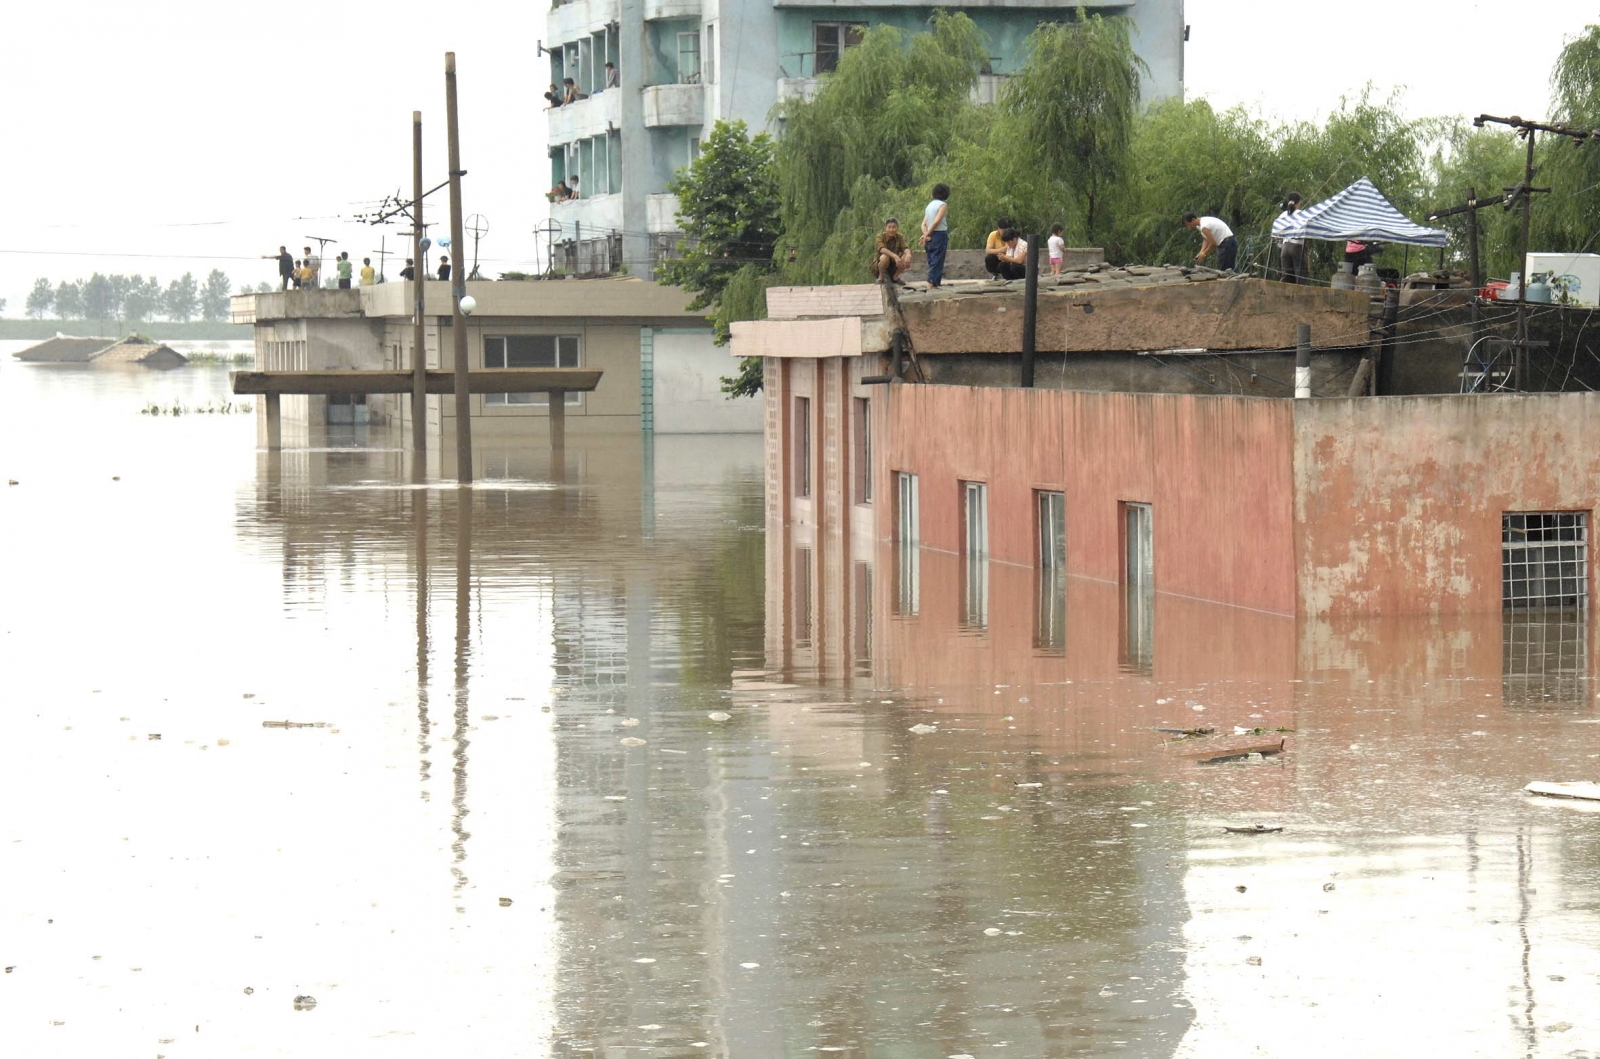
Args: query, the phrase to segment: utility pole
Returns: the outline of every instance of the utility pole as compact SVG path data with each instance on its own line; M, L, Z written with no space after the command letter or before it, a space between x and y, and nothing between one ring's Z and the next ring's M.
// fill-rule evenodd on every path
M1522 182L1506 189L1503 205L1507 211L1520 204L1522 211L1518 264L1522 274L1517 301L1517 335L1514 343L1513 382L1512 389L1521 391L1525 375L1527 350L1531 344L1528 329L1526 293L1530 278L1527 274L1527 257L1530 247L1532 195L1551 191L1549 187L1539 188L1532 185L1537 168L1534 164L1535 142L1538 133L1567 137L1576 148L1600 137L1600 130L1585 130L1570 128L1565 125L1526 120L1518 116L1503 117L1481 114L1472 120L1474 127L1480 128L1487 124L1500 124L1513 128L1526 143L1525 173Z
M470 484L473 477L470 413L471 401L466 327L461 301L465 294L465 272L459 259L451 270L452 332L455 359L454 378L457 443L458 483ZM464 241L459 141L455 52L446 52L445 62L451 244L458 258Z
M478 263L478 253L481 236L489 231L489 223L483 215L475 213L468 218L467 230L473 235L473 261L472 268L467 278L474 280L480 279Z
M412 214L413 224L413 272L412 285L414 309L413 332L413 389L412 393L413 449L419 460L426 455L426 363L424 311L425 289L425 273L422 268L423 210L422 169L422 134L421 111L413 111L413 160L414 198Z
M1024 306L1020 386L1031 389L1035 383L1036 324L1037 317L1040 239L1035 233L1028 236L1025 270Z

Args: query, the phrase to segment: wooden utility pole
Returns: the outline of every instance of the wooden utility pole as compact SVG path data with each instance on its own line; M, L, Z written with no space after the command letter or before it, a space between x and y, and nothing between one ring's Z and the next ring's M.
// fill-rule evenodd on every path
M1028 247L1025 263L1024 315L1021 357L1022 361L1020 385L1025 388L1032 388L1035 384L1036 325L1037 318L1040 242L1037 234L1028 236Z
M446 52L445 60L451 244L458 260L454 261L450 272L455 381L455 408L457 439L458 483L471 484L473 473L470 414L471 410L467 335L461 301L465 294L465 275L459 260L459 252L464 240L458 122L455 52Z
M425 275L422 270L423 206L422 165L422 128L420 111L413 111L413 161L414 195L412 215L413 223L413 268L412 285L414 309L413 332L413 388L412 392L413 450L420 459L426 452L426 387L425 312Z

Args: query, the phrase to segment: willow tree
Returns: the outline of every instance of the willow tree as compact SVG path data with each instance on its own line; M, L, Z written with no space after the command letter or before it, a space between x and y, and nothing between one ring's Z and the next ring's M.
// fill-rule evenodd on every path
M1140 77L1147 68L1132 47L1128 18L1087 14L1081 7L1073 21L1043 24L1027 39L1027 58L1020 70L1004 84L1000 102L1016 136L1011 140L1057 193L1075 202L1082 219L1081 234L1091 240L1103 234L1105 206L1127 175L1132 130L1139 111Z
M1556 251L1593 251L1600 231L1597 227L1597 206L1600 202L1600 142L1591 141L1575 147L1565 136L1541 138L1540 179L1536 183L1549 183L1552 193L1534 198L1533 213L1537 238L1535 248ZM1600 26L1591 25L1581 34L1567 41L1552 70L1551 83L1556 109L1553 119L1582 129L1600 129Z
M823 76L814 98L786 100L776 111L784 129L777 155L781 186L784 244L792 254L794 279L812 282L859 281L865 273L873 233L882 223L875 207L890 199L914 200L911 188L933 171L966 120L973 86L987 58L983 35L967 15L936 12L926 32L907 37L892 26L869 28L858 45L843 52L836 70Z

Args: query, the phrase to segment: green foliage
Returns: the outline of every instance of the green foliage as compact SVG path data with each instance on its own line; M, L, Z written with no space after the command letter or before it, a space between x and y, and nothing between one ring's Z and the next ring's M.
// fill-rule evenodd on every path
M765 132L751 139L744 121L719 121L703 144L701 154L668 185L679 200L679 218L684 230L694 235L679 245L680 256L661 263L658 279L694 293L689 310L712 309L719 344L727 341L726 319L719 306L725 290L736 275L749 269L770 271L778 224L778 195L773 163L773 142Z
M130 278L121 304L122 318L126 323L136 323L148 320L161 310L164 296L161 284L153 277L141 277L135 276Z
M51 308L55 299L55 289L47 278L39 277L36 281L26 300L25 307L26 316L36 319L41 319Z
M1600 236L1600 143L1591 142L1575 148L1565 137L1549 137L1539 140L1539 178L1535 183L1552 187L1552 193L1534 198L1534 249L1565 251L1594 251L1596 239ZM1551 84L1557 107L1552 119L1583 129L1600 128L1600 25L1591 25L1581 34L1567 41L1552 71Z
M82 284L82 307L85 318L103 322L114 317L120 305L120 293L116 292L107 277L97 272Z
M55 289L53 304L56 316L61 319L73 319L86 316L81 283L62 281Z
M203 320L217 322L229 319L229 292L231 284L227 274L214 268L208 275L199 297L199 312Z
M1445 146L1432 160L1429 182L1434 195L1428 208L1437 209L1465 204L1470 189L1481 199L1491 198L1522 179L1524 164L1524 147L1511 130L1500 128L1473 129L1463 124L1452 130ZM1506 276L1521 269L1517 262L1520 233L1519 215L1494 206L1477 210L1482 276ZM1469 265L1468 235L1469 222L1463 213L1428 223L1452 233L1445 266L1466 271Z
M865 276L873 234L881 227L886 207L902 214L908 233L915 236L930 185L938 178L947 149L975 125L969 96L988 54L982 34L966 14L935 13L928 31L909 40L894 27L875 26L841 56L837 70L824 76L813 100L787 100L778 109L786 131L778 146L778 170L782 193L784 242L795 249L796 268L787 270L795 282L858 282Z
M200 304L199 284L191 273L185 272L181 278L171 281L161 298L161 306L168 318L175 321L186 322L195 316L199 310ZM223 277L224 290L227 288L227 279Z
M1140 76L1146 67L1133 50L1127 18L1087 15L1081 8L1075 21L1043 24L1027 39L1028 56L1018 73L1006 82L1001 97L1001 111L1008 119L1010 135L1001 137L1003 147L1014 148L1034 171L1036 190L1047 196L1042 203L1073 204L1082 223L1074 226L1092 244L1100 237L1106 203L1123 180L1129 159L1132 130L1138 109ZM1032 227L1037 230L1049 224L1046 217L1032 216Z

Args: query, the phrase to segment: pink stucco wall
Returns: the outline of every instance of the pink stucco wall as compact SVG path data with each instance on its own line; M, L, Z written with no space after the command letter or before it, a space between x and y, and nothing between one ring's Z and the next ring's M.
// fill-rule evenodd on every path
M962 542L962 481L983 481L988 487L990 557L998 562L1033 565L1036 553L1036 490L1062 491L1066 498L1068 573L1115 581L1122 577L1122 501L1152 504L1156 591L1286 614L1295 613L1291 452L1293 424L1291 402L1220 396L1130 394L926 385L875 386L874 412L879 439L875 462L884 502L877 506L876 530L880 538L893 534L892 472L903 471L919 475L921 542L927 547L958 553Z
M1594 511L1600 496L1600 393L1482 396L1428 396L1296 402L1294 411L1295 541L1300 608L1306 615L1490 613L1501 609L1501 515L1509 511Z

